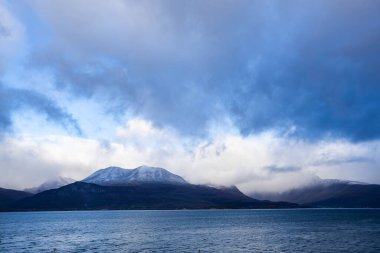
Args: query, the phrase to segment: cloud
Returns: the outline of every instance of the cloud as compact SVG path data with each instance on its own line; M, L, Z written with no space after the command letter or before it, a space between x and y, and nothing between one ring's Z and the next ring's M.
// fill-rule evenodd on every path
M9 9L8 3L2 0L0 3L0 134L7 132L12 131L12 119L14 114L19 111L32 110L38 113L44 114L49 121L57 122L77 134L81 133L80 127L78 125L71 115L66 112L53 101L46 96L37 91L33 91L28 89L14 88L10 86L6 86L2 80L4 76L13 66L22 61L21 53L25 46L25 29L23 25L12 13Z
M12 131L12 115L16 112L24 110L33 110L38 113L45 115L47 120L59 123L70 131L76 134L81 134L81 130L76 121L71 115L66 112L58 106L51 100L42 94L37 92L32 91L23 89L17 89L6 87L0 83L0 130L2 133Z
M4 174L12 176L10 181L0 183L11 186L28 186L47 177L60 174L80 179L95 169L112 165L133 167L144 164L166 167L194 183L235 184L247 192L257 189L272 191L282 190L313 180L315 176L379 182L378 157L380 130L380 77L379 73L380 5L377 1L320 1L316 2L292 1L192 1L187 3L161 0L153 1L116 0L109 3L102 1L45 1L34 0L14 3L1 1L0 6L0 126L1 131L12 131L15 115L30 110L36 112L76 133L80 132L79 121L91 134L87 137L54 135L49 137L43 128L38 136L23 136L24 127L12 137L8 136L1 141L0 164ZM35 80L21 85L12 81ZM116 124L121 124L114 134L110 134ZM99 140L102 134L108 138Z
M80 180L98 169L114 165L126 168L134 168L143 164L164 167L195 184L236 185L245 192L260 191L281 191L294 187L305 185L319 177L326 178L336 178L376 183L380 183L380 175L378 169L375 165L380 162L376 152L380 147L380 142L353 144L343 140L313 143L290 138L274 132L267 132L243 137L236 129L223 133L214 131L210 134L211 138L207 140L200 138L191 138L185 139L173 129L155 127L152 122L137 118L129 120L127 124L117 128L117 140L106 142L94 139L59 135L44 136L24 135L4 139L0 144L0 166L5 176L0 182L3 187L28 187L38 184L51 177L60 175ZM376 163L352 163L348 166L333 166L329 164L315 164L328 154L330 158L338 160L344 157L360 156L365 153Z
M131 112L135 115L147 118L159 125L174 127L183 134L192 135L205 133L210 122L226 116L230 117L242 133L247 135L271 129L286 129L295 125L295 134L304 138L313 139L330 136L358 141L380 138L380 121L378 115L380 106L379 63L380 46L377 42L380 37L379 16L380 5L375 1L320 1L312 3L301 1L290 1L285 4L277 1L194 1L184 4L171 1L120 1L105 4L101 1L33 1L32 7L49 26L53 39L48 50L34 53L34 66L46 66L53 69L58 78L58 87L66 87L79 96L94 96L118 113Z
M343 166L350 163L370 163L374 164L376 162L372 158L364 156L354 156L352 157L343 157L336 159L326 158L326 157L319 161L316 161L314 165L318 166L321 165L328 165L332 166L337 165L341 165Z

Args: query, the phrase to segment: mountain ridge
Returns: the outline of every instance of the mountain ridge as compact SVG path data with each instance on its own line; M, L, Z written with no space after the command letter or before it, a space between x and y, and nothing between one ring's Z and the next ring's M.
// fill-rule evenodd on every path
M297 204L280 202L261 201L253 199L239 192L233 191L226 191L219 189L206 186L187 184L146 184L119 186L104 186L90 183L80 182L76 182L57 189L52 189L18 201L12 208L16 211L64 210L136 210L145 209L149 210L192 209L215 209L268 208L288 208L303 207Z
M214 187L203 185L190 184L181 177L159 167L140 166L134 169L125 169L118 167L110 167L98 170L81 181L72 183L61 187L57 189L50 189L15 201L5 210L22 211L65 210L108 210L131 209L156 209L160 210L177 209L219 209L260 208L288 208L303 207L297 204L281 202L260 201L247 196L239 190L236 186L228 187Z
M165 169L157 167L141 166L134 169L125 169L113 166L98 170L81 181L76 182L54 189L45 190L34 195L30 193L0 188L0 200L4 200L0 205L0 211L65 210L142 209L185 209L236 208L285 208L306 207L310 206L317 207L380 207L380 185L372 185L360 182L345 181L332 179L325 180L319 179L305 187L275 194L262 193L261 195L257 193L247 195L243 193L235 186L215 186L190 184L181 177L170 172Z

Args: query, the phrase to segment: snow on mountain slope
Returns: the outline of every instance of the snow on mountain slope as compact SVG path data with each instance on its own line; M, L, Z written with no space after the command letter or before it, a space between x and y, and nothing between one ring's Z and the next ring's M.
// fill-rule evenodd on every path
M60 188L61 187L72 183L76 181L70 178L61 177L57 177L49 180L36 187L30 188L25 189L24 191L36 194L37 193L52 189Z
M103 169L99 170L92 174L88 177L82 180L83 182L99 184L100 185L121 185L139 183L155 183L178 184L188 184L183 178L168 171L162 168L145 166L141 166L134 169L125 169L117 167L110 167Z
M129 181L134 182L155 182L159 183L162 182L169 183L182 184L187 183L184 179L179 176L172 173L162 168L155 167L141 166L132 171L129 177L128 176Z
M109 167L107 168L98 170L86 178L82 180L83 182L92 183L101 183L105 184L109 183L113 184L114 183L122 183L126 181L132 170L130 169L125 169L118 167Z

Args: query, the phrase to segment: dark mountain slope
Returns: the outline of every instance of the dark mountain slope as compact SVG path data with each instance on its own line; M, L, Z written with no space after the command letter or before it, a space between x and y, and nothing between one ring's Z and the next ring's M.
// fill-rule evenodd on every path
M334 183L328 183L315 185L291 190L281 193L256 193L250 194L250 196L259 199L267 199L273 201L283 201L295 203L304 204L320 207L340 207L349 208L372 207L380 207L380 185L360 184L356 184L341 182L336 182Z
M314 206L323 207L327 207L336 208L340 207L353 208L380 208L380 185L348 185L340 187L331 197L321 200L308 203Z
M33 194L27 192L15 190L0 188L0 208L6 208L10 206L16 201L26 197L32 196Z
M239 191L228 189L224 190L206 186L193 185L155 184L146 184L123 186L103 186L81 182L77 182L57 189L50 190L40 193L28 198L21 200L13 206L14 210L88 210L111 209L198 209L221 208L283 208L298 207L298 205L289 203L277 203L265 201L260 201L247 197Z

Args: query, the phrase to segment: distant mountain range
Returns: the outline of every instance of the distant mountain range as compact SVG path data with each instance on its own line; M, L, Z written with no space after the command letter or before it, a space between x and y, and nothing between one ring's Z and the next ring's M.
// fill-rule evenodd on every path
M114 209L183 209L238 208L285 208L300 207L296 204L254 200L246 196L236 189L223 190L206 186L193 185L189 184L178 185L174 184L156 184L158 183L136 185L120 186L103 186L81 182L77 182L57 189L46 191L19 201L12 207L16 210L91 210Z
M109 167L95 172L78 183L66 178L59 178L51 180L37 187L28 189L28 192L0 188L0 211L58 210L91 210L114 209L205 209L216 208L220 209L231 208L289 208L312 207L380 207L380 185L374 185L357 182L334 180L318 180L309 186L295 189L280 193L252 193L248 196L244 194L236 187L220 187L190 184L181 177L161 168L145 166L141 166L134 169L125 169L117 167Z
M279 193L271 193L255 192L248 195L252 197L261 200L282 201L295 203L318 207L341 208L380 208L380 185L363 183L362 182L338 180L334 179L320 179L310 185L303 187L293 189Z
M231 208L287 208L302 207L297 204L281 202L261 201L253 199L245 195L235 187L213 187L201 185L194 185L187 182L182 178L162 168L143 166L133 169L125 169L117 167L111 167L99 170L79 182L72 183L61 187L57 189L49 189L31 196L27 195L22 198L15 198L6 205L0 208L4 211L58 210L89 210L112 209L205 209L216 208L220 209ZM52 186L53 184L44 184Z

